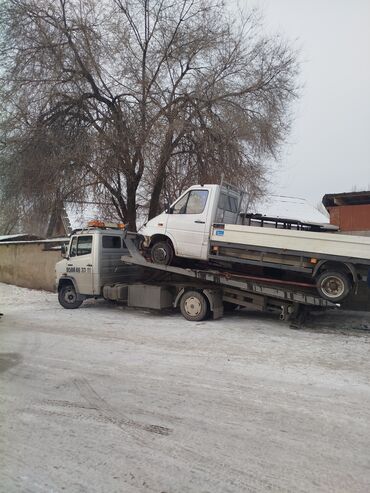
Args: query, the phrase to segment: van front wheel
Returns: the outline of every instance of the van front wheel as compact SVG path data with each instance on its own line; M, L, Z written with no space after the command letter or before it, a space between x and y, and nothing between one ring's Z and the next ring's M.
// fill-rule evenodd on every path
M173 249L170 243L165 241L159 241L152 246L151 251L151 258L153 262L162 265L171 265L174 255Z
M80 307L83 301L84 300L78 299L78 297L75 289L72 284L68 284L62 286L58 293L58 300L61 305L62 306L67 309L75 309Z

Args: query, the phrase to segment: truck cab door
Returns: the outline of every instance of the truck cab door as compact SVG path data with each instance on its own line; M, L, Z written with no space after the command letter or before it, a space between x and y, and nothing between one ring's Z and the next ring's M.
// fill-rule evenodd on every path
M207 188L191 189L176 202L171 207L168 216L166 228L167 235L174 239L175 253L180 256L195 258L202 258L207 251L205 244L208 240L208 222L209 196L210 192Z
M79 236L73 236L71 240L66 268L67 275L71 276L76 281L76 287L80 294L90 295L94 294L93 279L93 264L92 260L93 240L93 235L83 235Z

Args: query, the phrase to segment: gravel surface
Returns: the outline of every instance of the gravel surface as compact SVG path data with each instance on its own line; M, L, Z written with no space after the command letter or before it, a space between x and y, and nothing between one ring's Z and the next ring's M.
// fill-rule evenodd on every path
M0 284L0 351L0 492L97 492L216 493L260 491L287 492L370 492L370 314L337 312L313 317L305 330L292 330L275 316L238 311L219 320L196 323L187 322L178 313L160 314L124 308L100 301L89 301L77 310L65 310L58 305L56 295Z

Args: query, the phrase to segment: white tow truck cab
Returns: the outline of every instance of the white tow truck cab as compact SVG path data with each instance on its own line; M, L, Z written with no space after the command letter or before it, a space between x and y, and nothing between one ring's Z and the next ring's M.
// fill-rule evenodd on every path
M123 229L124 225L107 223L99 221L91 221L85 229L78 230L72 233L69 244L64 250L65 257L56 264L56 281L60 304L69 308L76 308L81 305L83 300L90 297L102 297L104 286L113 284L119 281L139 280L142 270L136 267L123 264L121 260L122 255L128 254L124 239L125 235Z
M277 277L291 278L306 277L313 279L321 296L326 299L335 302L343 300L358 283L369 279L370 259L370 238L336 234L336 227L328 225L301 222L297 220L254 216L241 211L244 193L233 186L224 184L196 185L189 188L164 212L146 223L139 232L144 238L142 245L150 254L153 262L170 266L175 257L196 259L219 265L226 262L232 265L233 269L245 271L247 264L250 270L257 267L269 272L274 271Z

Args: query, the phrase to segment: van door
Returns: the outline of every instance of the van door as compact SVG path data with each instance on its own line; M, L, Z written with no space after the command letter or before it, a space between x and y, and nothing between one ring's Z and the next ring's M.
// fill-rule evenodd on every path
M191 190L178 200L171 208L167 222L166 231L175 241L176 254L184 257L201 258L203 242L208 240L208 230L206 239L207 216L209 205L209 190L200 188Z
M67 274L74 278L76 282L76 286L80 294L94 294L93 283L93 274L92 269L93 265L92 258L92 244L93 236L90 235L73 236L70 244L69 257L67 261L67 269L66 267Z

